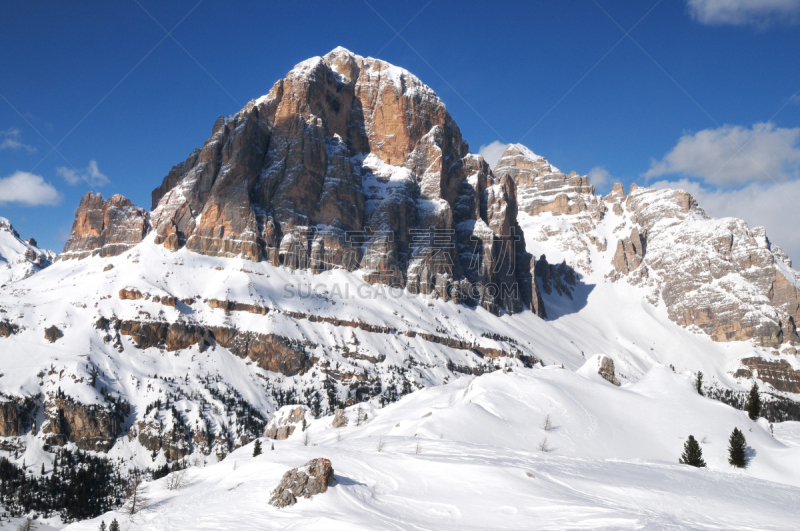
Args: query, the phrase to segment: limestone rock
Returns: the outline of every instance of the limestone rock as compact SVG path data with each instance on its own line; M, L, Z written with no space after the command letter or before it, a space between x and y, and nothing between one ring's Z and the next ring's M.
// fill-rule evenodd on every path
M0 320L0 336L5 338L9 337L14 334L16 334L19 328L18 326L6 320Z
M101 195L89 192L83 197L75 214L75 218L69 238L59 259L82 258L93 255L99 255L104 257L119 255L142 241L149 230L148 215L146 211L131 204L129 200L120 195L115 195L104 201Z
M59 328L53 325L45 329L45 338L51 343L53 343L62 337L63 337L63 332Z
M600 356L598 359L598 374L606 380L616 386L620 386L620 383L616 376L614 362L609 356Z
M279 508L295 504L298 497L310 498L314 495L326 492L328 487L334 483L334 471L330 461L325 458L316 458L306 463L303 467L291 469L285 473L279 484L272 493L269 504Z
M753 375L764 382L769 384L775 389L779 391L793 393L800 393L800 371L794 370L792 366L788 361L781 359L773 361L768 360L758 357L749 357L741 360L743 365L747 367L748 371Z
M301 62L265 96L247 104L239 113L217 120L209 140L170 172L153 194L152 224L157 233L156 241L173 250L183 246L203 254L237 256L316 271L339 267L362 270L366 281L408 288L412 291L484 306L493 311L517 312L541 306L516 220L515 185L512 179L494 176L481 157L469 154L459 129L436 94L408 71L338 48L326 55ZM477 260L467 255L475 250L479 255Z
M277 440L284 440L293 434L298 427L302 432L304 420L307 423L314 419L308 407L300 405L296 406L288 405L280 408L270 417L264 431L264 437Z
M513 179L518 190L519 209L532 215L548 212L560 214L575 214L588 209L587 201L595 202L594 188L588 181L588 177L579 175L573 172L568 175L563 174L543 157L537 155L521 144L509 144L493 170L497 177L508 176Z
M45 422L42 427L42 433L47 434L46 439L49 444L64 445L67 441L74 442L80 449L87 450L105 452L111 449L121 431L121 422L126 412L101 406L82 404L69 397L57 397L48 400L45 404Z
M346 426L348 423L348 419L343 409L337 409L334 415L334 418L331 425L335 428L340 428Z

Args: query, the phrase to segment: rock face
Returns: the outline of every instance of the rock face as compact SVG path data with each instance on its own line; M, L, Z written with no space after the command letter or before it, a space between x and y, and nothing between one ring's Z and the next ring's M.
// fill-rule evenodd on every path
M459 129L436 94L409 72L372 58L363 58L341 48L299 64L265 96L249 103L239 113L217 120L210 139L184 162L174 167L153 194L152 228L157 232L156 241L173 250L182 247L208 255L237 256L316 271L334 268L361 269L367 281L405 287L416 293L432 294L500 311L516 312L541 306L531 275L531 264L516 219L516 200L514 179L494 175L480 156L470 155Z
M514 178L528 249L547 249L548 258L555 247L557 257L568 257L562 268L574 268L575 278L600 272L610 281L624 281L647 288L647 300L653 304L665 303L671 319L681 325L700 329L718 341L754 339L759 344L775 348L784 343L800 343L797 327L800 322L800 276L791 269L791 262L783 251L769 241L763 228L750 228L743 220L732 218L712 219L686 191L648 189L632 185L627 195L619 182L606 197L597 196L585 177L564 174L523 146L510 144L494 169L494 175ZM558 284L559 278L567 278L541 259L535 268L535 276L543 293L572 297L569 282Z
M800 321L800 283L784 260L785 254L769 241L762 227L752 229L742 220L734 218L712 219L702 210L688 193L682 191L639 188L631 191L624 208L630 217L631 236L620 242L613 264L618 276L626 276L630 282L651 286L656 294L660 293L672 320L684 326L696 326L718 341L745 340L752 339L764 346L777 347L785 342L800 343L797 326Z
M288 376L304 373L311 366L311 362L302 343L279 335L242 331L229 327L207 327L197 324L178 322L123 320L116 323L120 334L130 337L138 348L144 349L154 347L174 351L185 349L197 344L201 351L216 343L237 356L255 361L259 367ZM104 322L101 327L106 328L112 323Z
M510 144L492 170L497 177L508 176L514 180L518 193L519 209L531 215L549 212L560 214L575 214L588 210L591 203L596 203L597 199L594 195L594 187L588 183L588 176L581 176L573 172L568 175L563 174L543 157L537 155L521 144Z
M269 504L279 508L295 504L299 497L310 498L314 495L326 492L328 487L334 483L334 472L330 460L323 458L316 458L306 463L303 467L292 469L285 473L280 483L272 493Z
M48 400L45 404L45 422L42 428L42 432L47 434L46 439L50 444L63 445L68 441L73 442L81 449L95 451L106 452L115 444L117 436L121 433L120 423L122 419L120 413L105 407L83 404L67 397Z
M104 201L101 195L89 192L82 198L76 213L70 236L59 259L82 258L94 255L105 257L119 255L135 245L140 243L149 230L148 214L145 210L132 205L130 201L121 195L115 195Z
M781 359L772 361L757 357L742 358L742 364L746 366L750 374L769 384L776 390L791 393L800 393L800 371L795 371L788 361Z
M0 396L0 437L5 437L20 436L29 428L31 415L35 407L35 401L30 397L12 397L5 395Z
M270 417L264 431L264 436L271 439L280 440L284 440L293 434L298 427L302 430L304 421L308 422L314 418L309 409L305 406L291 406L282 406Z

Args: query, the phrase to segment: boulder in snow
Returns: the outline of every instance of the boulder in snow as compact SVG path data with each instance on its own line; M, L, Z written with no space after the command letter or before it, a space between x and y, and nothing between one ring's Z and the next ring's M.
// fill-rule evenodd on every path
M309 498L314 495L328 491L327 487L334 482L334 472L330 460L323 458L316 458L306 463L303 467L291 469L285 473L280 483L272 493L269 504L279 508L295 504L298 497Z
M598 375L603 379L616 386L620 386L620 383L616 376L614 362L610 357L601 354L590 357L586 362L577 372L583 376L592 379L596 379Z

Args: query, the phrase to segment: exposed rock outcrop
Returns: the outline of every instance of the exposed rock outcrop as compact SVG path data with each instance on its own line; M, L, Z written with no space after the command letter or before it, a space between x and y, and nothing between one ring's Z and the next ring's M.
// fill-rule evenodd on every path
M617 379L613 359L607 356L600 356L598 359L598 374L607 381L616 386L620 386L619 380Z
M303 467L292 469L286 472L277 487L272 493L269 504L279 508L295 504L298 497L310 498L314 495L326 492L328 487L334 483L334 471L329 459L317 458L306 463Z
M630 238L619 247L614 262L615 270L624 275L639 263L644 274L627 276L629 281L653 286L665 302L671 319L684 326L696 326L718 341L755 339L760 345L777 347L786 342L800 343L796 325L800 322L800 281L787 276L788 267L778 267L778 261L783 262L781 250L776 251L761 227L752 229L742 220L734 218L713 219L684 191L638 188L629 193L626 207L635 223ZM646 239L636 237L646 233Z
M53 343L65 335L57 326L53 325L45 329L45 333L44 335L45 339L51 343Z
M298 341L274 334L264 334L227 327L205 327L201 325L178 322L124 320L119 322L119 333L131 337L137 347L144 349L153 347L164 348L169 351L182 350L198 344L201 351L215 343L227 349L238 357L252 359L259 367L288 376L302 373L311 367L311 361L305 350L305 345Z
M131 204L128 199L120 195L115 195L104 201L101 195L89 192L83 197L75 214L75 218L69 238L59 259L82 258L93 255L106 257L119 255L135 245L140 243L149 230L148 215L146 211Z
M86 450L105 452L111 449L121 432L122 413L108 407L93 405L86 405L67 397L57 397L48 400L45 404L45 422L42 427L42 431L46 436L46 440L49 444L62 445L68 441L73 442L81 449Z
M309 422L314 418L308 407L300 405L296 406L288 405L280 408L270 417L264 431L264 436L271 439L280 440L284 440L291 436L297 429L304 430L304 422Z
M0 336L5 338L9 337L14 334L16 334L19 329L18 326L6 320L0 320Z
M331 424L333 428L338 428L345 427L348 423L348 419L343 409L337 409L334 415L334 418Z
M588 210L590 204L598 202L594 194L594 188L589 182L587 176L581 176L574 172L566 175L552 165L543 157L537 155L521 144L509 144L493 170L497 177L508 176L514 180L518 193L519 209L532 215L548 212L559 214L575 214Z
M743 365L749 370L750 374L769 384L775 389L779 391L794 393L800 393L800 371L796 371L788 361L781 359L772 361L759 357L749 357L741 360ZM741 373L742 377L747 374Z

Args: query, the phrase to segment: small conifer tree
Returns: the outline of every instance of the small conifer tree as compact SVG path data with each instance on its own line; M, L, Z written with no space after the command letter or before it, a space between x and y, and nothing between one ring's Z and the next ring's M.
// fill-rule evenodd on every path
M260 439L256 439L254 446L253 453L253 458L262 454L262 447Z
M107 531L107 527L104 521L101 521L101 523L99 527L99 531Z
M750 391L747 405L747 409L749 417L753 420L757 420L759 418L761 411L761 403L757 384L754 380L752 387Z
M744 435L738 428L734 428L729 440L729 458L728 460L731 465L738 468L745 468L747 464L746 453L746 440Z
M115 518L111 523L109 527L109 531L120 531L120 527L118 522Z
M703 373L699 370L696 376L695 385L698 395L699 393L702 397L703 395L702 387L703 379Z
M682 464L698 467L705 467L706 464L702 458L702 451L698 443L692 435L689 436L684 446L684 451L679 461Z

